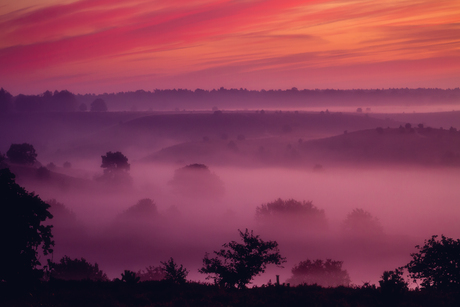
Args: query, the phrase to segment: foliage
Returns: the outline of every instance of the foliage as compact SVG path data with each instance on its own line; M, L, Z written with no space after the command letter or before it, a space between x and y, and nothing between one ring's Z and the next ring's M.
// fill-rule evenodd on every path
M165 278L165 273L164 269L160 266L156 267L154 266L150 266L145 268L145 270L141 270L136 273L137 276L139 276L141 282L146 281L157 281L161 280Z
M135 284L139 282L140 281L140 277L136 276L136 273L132 271L128 270L124 270L124 273L120 274L122 275L122 281L127 283L128 284Z
M127 209L123 214L123 215L127 217L140 218L149 218L153 216L157 216L158 215L158 211L156 205L151 199L147 198L139 200L136 205L134 205Z
M130 167L130 165L128 162L128 158L125 156L120 152L107 152L105 156L101 156L102 160L102 162L101 167L105 169L103 172L108 173L116 171L129 171Z
M37 169L36 174L37 178L41 180L46 180L50 179L51 175L51 174L50 170L46 167L45 167L42 166Z
M93 264L89 263L86 259L82 258L78 259L79 258L72 259L68 256L64 256L59 263L52 264L52 268L50 273L50 277L55 279L66 280L82 280L103 281L107 281L108 279L105 273L101 270L99 268L97 263Z
M408 291L408 284L402 276L403 274L403 268L398 268L393 271L384 271L381 278L383 278L379 282L380 288L383 295L390 296L398 296Z
M177 284L182 284L186 283L186 278L189 272L189 271L184 268L183 265L179 265L175 263L174 259L171 257L168 261L164 262L161 262L162 266L161 267L163 271L165 274L164 279L170 281L171 281Z
M12 163L22 164L27 165L33 165L36 161L36 159L37 155L33 146L27 143L22 143L24 144L12 144L7 152L7 156Z
M211 172L207 166L203 164L190 164L175 171L173 178L170 182L174 193L191 198L199 198L203 199L216 198L221 198L224 194L224 188L223 183L217 175Z
M8 92L1 88L0 91L0 114L3 113L7 113L11 111L12 105L12 95Z
M5 168L0 170L0 242L2 242L2 261L0 261L0 281L24 281L38 279L42 274L43 270L36 268L41 265L39 258L39 248L41 247L43 254L46 255L52 251L53 241L51 231L52 226L45 226L44 222L53 217L48 210L49 206L33 193L29 193L15 182L15 175L11 173L9 169Z
M130 165L128 162L128 158L120 152L107 152L106 155L101 156L102 160L101 168L104 168L104 175L100 179L112 182L113 183L130 184L132 180L128 173L130 169Z
M347 232L352 233L356 235L368 236L381 234L383 233L383 229L378 219L374 217L368 212L360 208L356 208L352 212L348 214L343 224L343 229Z
M431 239L425 241L425 245L421 247L417 244L416 248L420 251L411 254L412 260L406 266L409 272L409 275L414 281L421 280L421 286L425 288L433 288L442 290L459 289L460 283L460 239L455 240L442 235L439 240L437 235L433 235Z
M319 209L312 204L312 201L303 201L301 202L293 199L283 200L279 198L275 201L256 207L256 219L260 221L277 222L283 221L288 223L291 225L301 225L299 226L319 229L323 229L328 226L324 211Z
M0 169L2 169L8 167L6 163L5 162L6 158L4 154L0 152Z
M203 262L203 266L198 272L209 275L207 279L212 278L216 284L226 287L232 288L236 286L239 288L245 288L255 276L259 275L264 272L268 264L274 264L279 266L286 261L279 253L278 244L276 241L264 241L247 229L245 232L239 231L243 244L233 241L223 244L224 248L219 251L214 251L217 257L210 258L206 252Z
M90 111L93 112L105 112L108 110L107 107L106 103L103 99L99 98L97 98L91 103L90 107Z
M302 261L291 270L293 276L286 281L293 285L308 284L316 284L323 287L327 287L348 286L350 282L350 278L348 272L342 269L343 261L335 261L328 259L325 261L319 259L312 261L308 259L304 261Z

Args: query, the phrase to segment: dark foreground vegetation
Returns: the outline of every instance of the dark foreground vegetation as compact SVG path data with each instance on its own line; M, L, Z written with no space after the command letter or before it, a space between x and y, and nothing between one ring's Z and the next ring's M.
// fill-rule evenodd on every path
M413 290L400 294L385 293L382 289L373 286L324 288L314 285L304 285L293 287L286 285L269 285L247 289L230 289L198 283L188 283L180 285L164 281L148 281L135 284L130 284L119 281L109 282L77 281L69 281L54 280L38 284L28 291L11 291L5 284L1 284L2 306L139 306L264 306L457 306L460 302L459 292L449 291L421 290Z

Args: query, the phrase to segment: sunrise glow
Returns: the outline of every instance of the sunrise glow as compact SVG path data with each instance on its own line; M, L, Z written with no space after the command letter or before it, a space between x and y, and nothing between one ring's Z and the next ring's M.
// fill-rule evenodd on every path
M265 0L227 1L195 0L145 1L141 0L35 1L22 0L0 5L0 85L14 94L23 93L39 93L49 89L67 89L77 93L96 92L94 93L161 88L191 88L245 87L250 89L277 88L344 88L432 87L457 88L460 80L460 2L427 0L411 1L400 0L386 1L334 1L328 0L306 1L291 0L281 1Z

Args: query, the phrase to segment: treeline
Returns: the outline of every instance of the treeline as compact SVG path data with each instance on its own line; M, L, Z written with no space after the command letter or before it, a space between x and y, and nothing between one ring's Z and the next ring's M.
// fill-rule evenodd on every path
M21 95L13 96L2 88L0 92L0 113L15 111L20 112L69 112L90 110L90 105L97 99L101 99L106 102L109 110L116 111L171 111L211 109L282 108L299 108L313 106L368 106L408 104L413 105L450 104L460 103L460 88L450 89L432 89L428 88L408 89L369 89L337 90L331 89L299 90L295 88L284 90L267 90L227 89L223 88L208 90L198 89L194 90L182 89L175 89L127 92L97 94L74 94L66 90L53 92L48 91L39 95Z

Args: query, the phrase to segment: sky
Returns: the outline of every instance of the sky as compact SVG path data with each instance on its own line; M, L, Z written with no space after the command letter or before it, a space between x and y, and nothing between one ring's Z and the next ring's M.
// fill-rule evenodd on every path
M404 88L455 88L460 86L460 1L444 0L394 0L378 1L318 0L314 1L284 0L153 0L7 0L0 3L0 86L13 94L38 94L48 90L67 90L77 93L96 93L177 88L197 89L229 88L266 89L285 89L295 87L301 89Z

